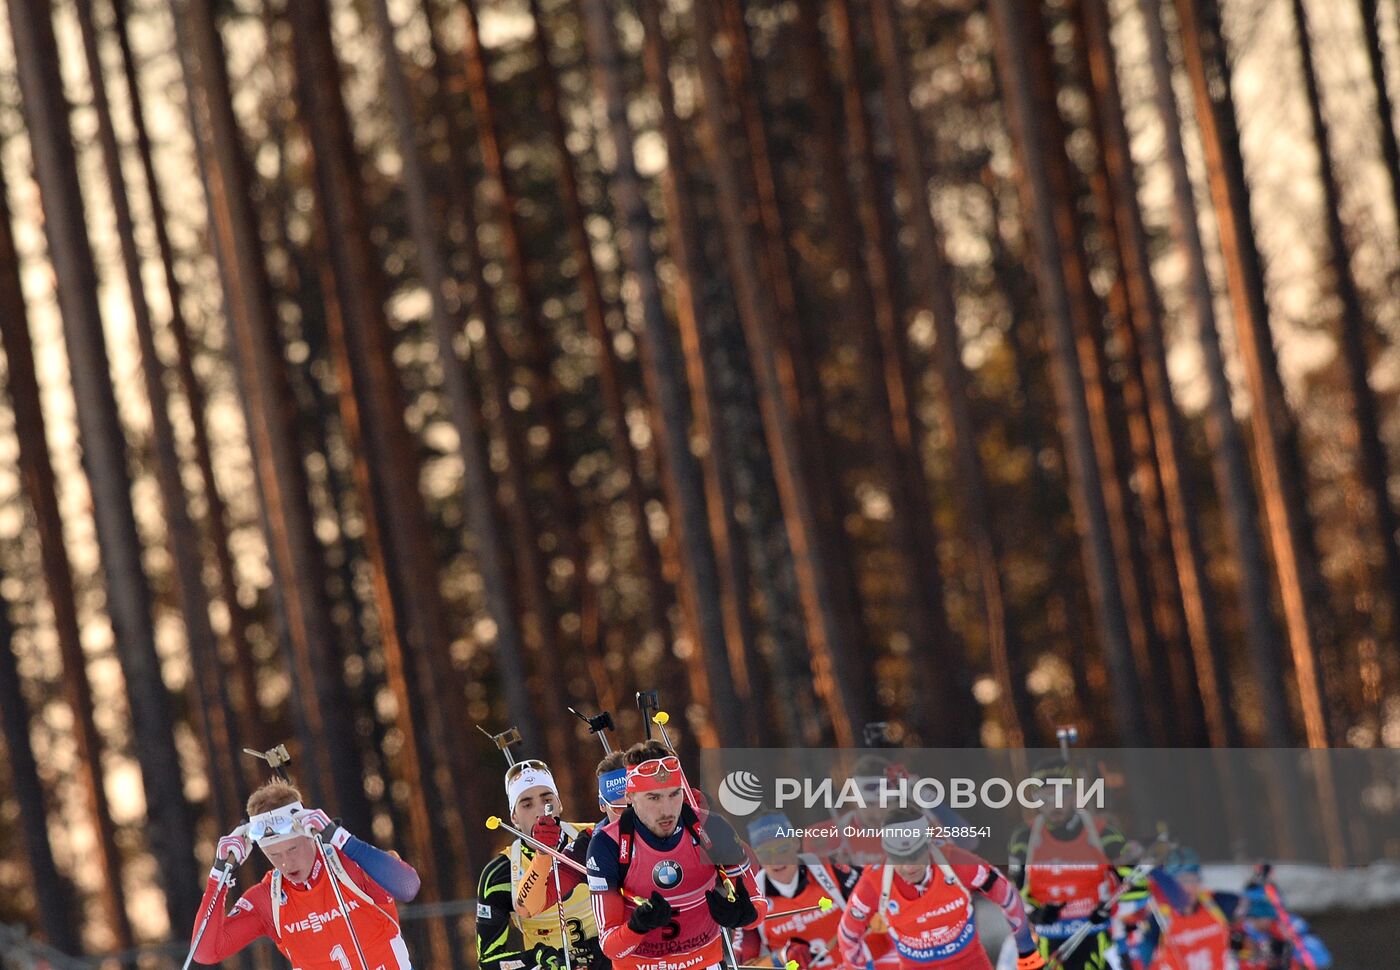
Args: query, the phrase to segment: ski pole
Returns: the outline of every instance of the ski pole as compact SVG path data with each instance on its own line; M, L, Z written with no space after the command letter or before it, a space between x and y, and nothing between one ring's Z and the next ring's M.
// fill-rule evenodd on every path
M486 821L485 826L491 830L502 829L514 835L528 845L552 857L555 861L569 866L586 877L588 872L585 867L574 860L528 835L496 816L491 816ZM630 899L638 905L646 900L632 895Z
M331 869L327 851L321 837L321 833L318 829L312 836L318 848L322 863L327 870L326 875L332 887L343 919L351 939L362 970L370 970L356 932L351 921L350 913L341 890L337 876Z
M1086 919L1084 923L1053 952L1047 961L1047 967L1065 967L1064 961L1095 931L1095 923ZM1154 860L1146 860L1138 864L1103 903L1099 907L1111 913L1115 905L1139 881L1157 865Z
M587 876L587 871L584 866L565 855L539 841L496 816L491 816L486 821L485 826L490 830L502 829L514 835L526 844L552 857L556 862L560 862L571 867L581 874Z
M572 970L571 942L567 927L559 869L558 859L552 859L551 864L551 869L556 895L556 908L561 935L561 948L564 954L566 970ZM545 812L549 815L554 815L554 806L551 802L545 801Z
M834 906L834 902L828 897L822 896L817 904L770 914L764 917L765 921L813 911L829 912Z
M1310 951L1308 951L1290 915L1283 905L1282 897L1277 888L1270 878L1271 865L1265 864L1257 868L1263 882L1263 888L1266 896L1277 912L1279 921L1283 928L1286 937L1295 954L1302 962L1306 970L1318 970L1316 961Z
M182 970L189 970L215 908L235 868L235 862L231 852L223 864L214 893L198 927L193 943L182 966Z

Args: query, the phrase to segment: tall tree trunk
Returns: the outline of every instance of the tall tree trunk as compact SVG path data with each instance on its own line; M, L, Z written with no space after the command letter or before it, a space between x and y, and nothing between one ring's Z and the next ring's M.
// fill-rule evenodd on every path
M936 330L935 355L952 437L951 442L965 525L965 540L973 551L985 615L990 660L999 689L997 713L1009 747L1023 746L1034 720L1021 649L1009 616L1000 544L988 495L987 479L978 448L978 430L972 414L970 378L963 364L952 275L945 253L943 238L928 202L931 156L910 98L910 85L898 15L892 0L871 0L870 11L876 55L881 69L881 91L896 160L898 184L915 237L914 268L922 300L932 314ZM886 350L885 379L890 386L890 399L902 401L903 416L895 428L915 449L925 433L912 398L913 378L903 320L881 321L881 334ZM836 0L833 7L847 78L848 134L864 161L870 195L876 170L873 146L856 89L855 37L850 24L849 0ZM865 219L878 239L891 231L871 224L879 216L867 201Z
M132 508L126 442L114 396L97 297L97 275L88 238L56 42L48 0L11 0L9 7L21 91L44 213L44 226L53 265L77 412L83 463L89 483L116 651L122 666L131 712L134 748L142 770L150 843L158 861L172 926L186 926L192 921L198 897L194 866L194 830L187 804L174 738L172 709L155 646L151 596L142 562L142 548Z
M840 102L832 84L820 24L821 0L798 0L797 29L817 151L825 160L822 170L829 233L834 244L836 263L847 279L841 296L843 314L854 328L858 367L870 377L858 383L868 421L866 428L891 501L895 545L909 570L905 618L918 699L916 724L924 744L976 744L980 738L980 717L970 691L970 677L955 674L968 668L965 647L949 626L938 559L938 541L912 415L915 407L902 363L902 341L890 335L901 327L887 294L891 275L869 214L858 211L842 133L837 122L844 107L847 111L845 137L867 135L857 79L850 77L854 106ZM871 166L866 209L874 199L873 170Z
M1102 0L1080 0L1080 24L1085 33L1090 78L1097 105L1101 148L1112 196L1112 215L1122 270L1130 304L1127 315L1138 350L1129 366L1140 371L1175 568L1186 625L1185 633L1194 658L1194 681L1213 747L1238 746L1238 726L1230 699L1229 682L1214 590L1207 575L1207 562L1197 516L1197 498L1191 481L1181 416L1172 394L1162 323L1162 304L1151 270L1151 254L1137 194L1137 183L1119 89L1107 4Z
M547 454L555 502L559 511L559 547L574 564L574 579L581 584L585 579L577 533L583 520L568 473L559 384L552 367L549 351L553 341L541 320L536 290L532 281L525 248L525 232L519 212L519 195L505 160L506 147L489 78L488 59L479 34L477 9L481 0L460 0L464 33L463 57L471 106L476 122L476 137L488 179L494 184L501 210L501 228L505 251L506 272L518 299L517 311L524 340L524 358L536 384L534 399L549 439Z
M1115 696L1114 706L1121 744L1132 747L1145 745L1148 737L1104 489L1095 446L1094 422L1086 395L1086 381L1080 362L1094 355L1076 353L1076 341L1093 339L1094 333L1085 333L1083 304L1090 295L1076 290L1083 282L1079 273L1063 270L1067 260L1083 256L1074 252L1077 233L1072 209L1052 185L1047 168L1065 152L1062 144L1048 144L1038 114L1024 30L1040 30L1040 23L1029 24L1012 0L992 0L997 65L1019 161L1021 189L1034 243L1038 281L1052 344L1052 370L1065 441L1073 500L1092 597Z
M745 146L740 189L747 213L751 204L758 212L760 275L772 290L778 338L791 364L793 380L786 389L788 410L794 415L803 448L802 473L809 482L818 529L816 537L830 577L831 609L850 643L860 643L865 627L863 606L854 570L850 539L845 528L837 444L827 425L828 396L819 376L819 341L805 322L805 310L798 287L781 192L761 93L762 83L750 43L745 12L747 0L721 0L722 30L711 30L724 47L729 99L733 102L744 134L738 144ZM864 678L862 704L873 709L875 678Z
M643 323L643 365L659 451L663 461L663 477L682 561L681 600L706 668L710 727L724 747L740 746L755 739L754 700L737 695L725 632L724 610L717 562L708 529L709 519L700 468L691 449L682 366L672 341L650 243L653 226L636 168L612 17L606 0L580 0L586 37L590 50L595 88L604 103L615 160L610 180L615 206L626 232L625 249L626 263L639 289Z
M169 327L176 349L176 372L191 415L192 442L206 505L205 529L218 574L219 592L228 615L226 636L234 655L233 678L238 687L244 740L263 750L270 742L258 698L256 677L257 665L249 641L247 612L238 599L237 577L230 548L228 511L215 476L209 432L209 418L204 387L194 370L194 350L183 307L183 288L176 273L174 250L169 237L167 212L154 166L154 154L145 119L134 56L129 35L127 0L112 0L112 27L120 47L122 68L130 102L131 121L146 185L151 221L162 264L171 310ZM255 762L242 758L245 782L256 783Z
M1386 71L1386 60L1381 37L1380 14L1378 0L1358 0L1370 74L1377 108L1376 128L1387 173L1394 218L1400 223L1400 142L1397 138L1393 100L1390 93Z
M156 349L154 326L142 276L141 255L137 248L134 223L102 67L91 0L77 0L76 9L98 125L98 132L138 343L144 384L151 412L155 470L166 522L168 547L174 563L173 584L185 628L191 667L191 714L205 747L210 786L219 818L239 818L241 803L236 785L240 775L238 738L210 618L198 532L189 515L165 381L165 371Z
M1390 635L1395 638L1400 620L1400 546L1396 531L1400 526L1389 489L1389 468L1379 415L1380 406L1370 381L1371 345L1380 339L1374 320L1368 315L1354 274L1341 211L1343 200L1332 156L1330 127L1325 117L1306 10L1301 0L1293 0L1292 6L1314 138L1319 158L1319 177L1322 183L1324 216L1335 289L1340 303L1339 339L1351 396L1356 429L1360 478L1370 498L1382 553L1378 581L1390 615Z
M366 523L366 548L380 584L381 621L391 682L402 699L398 716L405 720L405 740L416 730L421 743L432 746L421 755L433 768L439 797L436 809L452 849L467 867L468 842L459 806L471 811L479 806L468 781L474 776L464 743L460 678L452 665L434 552L427 532L426 511L418 485L418 464L404 420L402 392L393 362L380 265L370 239L357 158L340 87L340 70L333 47L327 4L313 0L297 0L287 6L297 77L298 109L310 143L318 211L326 245L325 282L329 344L338 374L340 408L347 432L360 437L362 463L355 478ZM503 684L517 722L530 737L537 738L522 680L515 678ZM419 690L415 699L423 715L419 725L406 704L411 694L408 679L417 671ZM415 828L426 842L427 803L414 808ZM392 25L381 32L394 56ZM435 951L447 945L440 935L434 942Z
M521 607L524 611L523 638L528 651L539 658L553 656L558 649L559 632L539 538L544 526L537 524L530 506L529 464L525 446L524 415L518 415L511 401L511 366L502 337L503 324L497 311L493 286L487 281L485 259L480 245L473 190L464 174L472 170L467 134L454 120L445 94L452 82L446 51L441 47L431 1L425 5L438 91L437 112L446 119L449 166L462 177L448 180L449 198L463 221L462 240L468 282L474 295L473 309L483 322L482 369L489 375L484 384L494 411L494 428L506 454L500 500L509 529ZM544 685L534 684L536 696Z
M396 31L386 0L376 0L372 6L379 36L391 108L395 119L411 228L424 285L431 295L432 327L464 463L463 500L468 520L477 538L476 551L489 611L496 625L496 650L498 677L523 691L527 681L523 639L517 620L510 562L496 499L487 438L482 423L479 394L456 348L462 325L447 303L447 270L439 226L433 216L427 179L417 139L412 99L395 41ZM431 722L427 735L433 745L452 744L448 724ZM434 692L431 666L418 662L419 692L428 695ZM457 863L453 889L460 896L473 892L470 884L462 885L466 865ZM439 798L450 801L455 795L451 785L440 790ZM430 829L425 819L414 823L426 835ZM438 758L446 751L438 747Z
M1244 437L1234 415L1230 387L1215 312L1215 303L1198 222L1195 198L1181 134L1183 125L1173 88L1173 73L1160 0L1139 0L1154 82L1154 99L1162 119L1165 154L1170 168L1173 188L1173 235L1186 257L1195 334L1201 350L1208 391L1205 422L1214 481L1222 502L1227 538L1239 573L1244 627L1264 717L1266 742L1273 747L1288 746L1291 735L1284 687L1275 647L1282 637L1272 611L1267 557L1257 528L1260 520Z
M671 595L665 580L660 552L650 533L646 511L646 490L636 449L631 446L624 395L624 380L607 320L608 307L603 295L587 229L587 214L582 202L574 159L569 146L557 73L551 58L552 39L539 0L528 0L534 27L534 45L539 77L539 106L546 117L558 165L558 186L584 306L584 320L597 351L599 384L603 401L607 435L614 463L627 474L627 503L635 524L639 566L648 592L649 625L665 642L669 631L666 612ZM600 706L612 710L618 701L596 639L586 645ZM725 594L726 630L732 644L751 649L753 637L740 620L731 620L728 608L734 599Z
M0 597L0 729L3 733L10 787L17 806L38 923L50 945L67 954L80 952L80 924L75 920L71 888L58 871L49 840L48 825L50 814L31 740L32 714L26 698L14 650L14 632L8 602Z
M211 0L171 0L195 129L196 147L231 326L230 340L251 446L282 621L290 651L288 666L294 692L293 716L301 742L299 780L310 780L306 794L337 809L350 828L368 832L369 810L360 766L348 739L352 737L334 643L336 635L329 613L324 560L315 534L305 470L295 446L295 411L286 381L277 323L250 189L251 181L233 111L223 49Z
M95 859L100 871L98 894L107 927L118 947L131 946L132 934L125 906L121 861L107 800L102 767L103 744L95 726L93 701L87 671L87 661L81 641L71 568L65 544L55 476L48 450L46 426L36 374L5 182L0 170L0 337L6 360L5 390L11 403L19 449L18 464L24 492L32 508L38 534L41 565L61 656L63 693L73 719L73 736L79 781L96 835ZM11 751L12 760L23 756Z
M677 114L674 89L670 79L670 53L657 0L642 0L638 7L644 31L643 54L645 73L658 98L661 111L660 125L667 152L667 164L660 175L670 257L676 271L675 310L680 329L695 437L704 441L702 468L711 537L715 548L726 612L725 627L731 651L736 643L742 645L747 665L749 696L758 704L773 691L764 660L758 653L751 605L751 573L743 528L736 517L737 495L733 464L737 459L722 421L722 405L717 376L711 372L716 351L705 323L707 312L702 292L706 271L699 218L695 208L695 189L685 162L688 154L684 130ZM769 719L758 717L757 726L759 743L769 743Z
M729 265L747 345L757 381L764 431L771 457L794 567L818 694L825 703L839 745L854 745L858 726L869 719L868 697L856 682L863 679L857 672L855 646L835 606L830 567L823 543L811 483L804 476L803 444L797 417L791 406L796 384L792 348L776 338L777 311L769 292L758 276L759 256L743 216L743 194L727 131L723 83L713 47L715 32L709 4L694 4L693 11L705 117L705 151L715 179Z
M1290 474L1301 469L1293 420L1284 396L1268 316L1262 267L1251 224L1250 204L1231 90L1231 73L1215 0L1175 0L1187 70L1191 81L1206 160L1240 350L1253 403L1250 415L1269 539L1274 555L1308 745L1326 748L1329 734L1313 614L1301 551L1310 527L1306 509L1290 489ZM1297 489L1305 489L1304 481L1294 482Z

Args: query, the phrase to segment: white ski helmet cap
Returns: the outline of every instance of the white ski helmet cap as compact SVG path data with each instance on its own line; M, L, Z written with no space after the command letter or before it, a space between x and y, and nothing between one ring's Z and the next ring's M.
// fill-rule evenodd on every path
M927 819L912 820L887 823L883 829L881 839L882 847L891 862L897 863L903 860L915 860L923 858L925 854L925 848L931 841Z
M530 761L507 773L505 785L510 811L514 811L518 800L528 790L542 786L557 795L558 788L548 766L539 761Z

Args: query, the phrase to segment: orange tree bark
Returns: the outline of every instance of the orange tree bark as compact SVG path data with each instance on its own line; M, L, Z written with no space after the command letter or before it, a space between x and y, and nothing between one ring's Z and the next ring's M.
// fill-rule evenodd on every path
M86 229L84 208L52 22L48 0L10 0L9 10L25 118L44 212L44 227L54 272L75 401L84 469L89 483L115 648L121 663L131 715L134 751L140 764L147 811L149 842L158 861L172 926L190 925L198 899L192 821L183 792L183 781L174 740L174 718L155 643L151 593L142 562L143 551L134 516L125 433L120 425L98 302L98 278Z
M289 392L274 309L251 192L251 179L232 105L223 49L211 0L172 0L185 83L191 106L197 155L208 206L211 235L221 274L231 332L229 341L250 441L283 628L290 654L287 664L293 687L292 716L301 741L297 775L309 796L338 810L352 830L368 831L369 811L360 765L351 744L344 742L326 744L323 739L352 738L343 680L337 673L336 631L329 614L324 560L315 534L305 469L296 447L295 408Z

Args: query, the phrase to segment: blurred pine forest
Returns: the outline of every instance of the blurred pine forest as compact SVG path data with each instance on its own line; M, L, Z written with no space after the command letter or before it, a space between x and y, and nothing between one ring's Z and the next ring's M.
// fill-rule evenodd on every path
M1380 0L5 0L0 42L0 645L0 922L20 922L69 954L185 936L212 848L261 774L239 750L289 740L307 797L419 866L428 901L468 898L491 845L480 819L501 809L500 757L478 730L520 725L527 754L550 759L578 816L591 812L595 744L566 708L614 710L624 740L641 733L632 692L657 687L687 746L858 745L865 721L891 720L910 745L1044 745L1069 720L1095 745L1400 746L1400 550L1396 516L1400 175L1393 97L1400 80L1400 6ZM439 926L417 948L443 967L451 942Z

